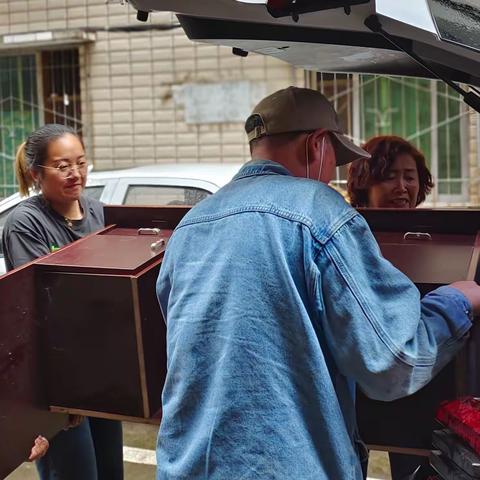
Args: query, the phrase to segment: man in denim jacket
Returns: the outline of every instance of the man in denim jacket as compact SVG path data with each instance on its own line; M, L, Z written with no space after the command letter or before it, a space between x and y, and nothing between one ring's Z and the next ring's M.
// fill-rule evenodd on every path
M420 301L418 290L410 280L384 259L363 217L350 207L339 194L326 185L332 178L335 168L367 154L342 135L334 109L319 92L291 87L274 94L260 102L246 124L253 160L245 165L229 184L194 207L179 225L169 243L157 285L157 293L167 324L168 371L163 394L163 416L157 444L158 479L207 479L230 480L265 479L325 480L362 479L362 474L355 439L355 386L357 382L372 399L391 400L413 393L429 382L463 345L471 324L472 312L480 307L480 288L473 282L462 282L435 290Z

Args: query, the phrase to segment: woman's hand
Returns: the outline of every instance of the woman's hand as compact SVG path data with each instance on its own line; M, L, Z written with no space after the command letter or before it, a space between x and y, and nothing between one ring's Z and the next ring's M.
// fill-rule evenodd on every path
M30 461L35 461L39 459L45 455L49 447L49 444L48 440L44 437L39 435L35 440L30 455L28 459Z

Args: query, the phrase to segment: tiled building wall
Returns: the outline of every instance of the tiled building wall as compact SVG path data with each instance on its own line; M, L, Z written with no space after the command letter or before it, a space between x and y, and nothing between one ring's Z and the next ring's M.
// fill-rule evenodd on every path
M256 91L267 93L291 84L304 85L303 71L267 57L253 55L243 58L233 56L229 48L192 43L179 28L167 31L126 32L95 31L96 40L80 47L80 63L83 129L87 147L97 169L104 169L159 162L202 162L209 161L238 162L248 159L248 150L241 122L186 123L184 107L177 99L176 93L185 84L237 83L246 82ZM0 35L41 31L85 29L100 29L119 26L138 25L135 11L130 5L108 4L103 0L0 0ZM176 23L176 18L168 13L154 13L149 21L155 24L170 25Z

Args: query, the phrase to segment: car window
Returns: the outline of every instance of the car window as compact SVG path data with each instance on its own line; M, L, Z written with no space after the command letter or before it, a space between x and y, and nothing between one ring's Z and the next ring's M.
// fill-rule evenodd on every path
M210 195L210 192L199 188L174 186L156 185L135 185L128 188L124 203L127 205L194 205Z
M104 190L104 185L97 185L95 186L86 186L84 192L86 196L93 198L99 201Z

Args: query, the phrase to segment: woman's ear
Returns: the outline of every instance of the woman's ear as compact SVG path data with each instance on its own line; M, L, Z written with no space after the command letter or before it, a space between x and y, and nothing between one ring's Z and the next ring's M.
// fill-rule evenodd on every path
M30 172L30 174L33 180L34 186L35 189L39 190L40 188L41 172L37 170L31 169Z

